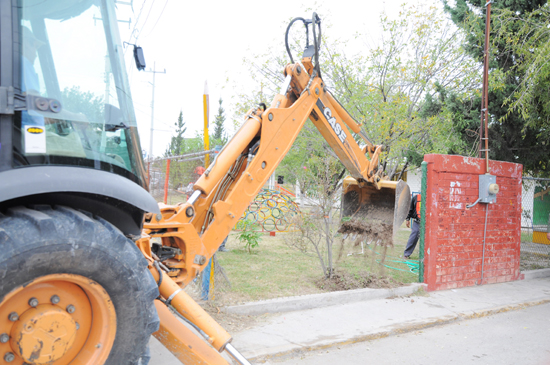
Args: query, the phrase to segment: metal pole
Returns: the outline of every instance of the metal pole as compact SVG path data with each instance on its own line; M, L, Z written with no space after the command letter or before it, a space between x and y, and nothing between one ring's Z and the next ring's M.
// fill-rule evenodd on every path
M171 160L169 158L167 161L166 174L164 188L164 204L167 204L168 188L169 181L170 165Z
M151 188L151 186L150 188L151 172L151 164L150 160L147 164L147 181L149 188L149 192Z
M482 256L481 278L479 285L483 285L484 275L484 265L485 257L486 237L487 228L488 214L488 208L489 204L485 204L486 208L485 220L484 231L483 241Z
M154 62L153 73L152 93L151 112L151 116L150 137L150 143L149 150L150 158L154 157L153 156L153 147L154 119L154 107L155 77L156 72L155 71L155 64Z
M420 228L419 251L419 282L422 283L424 282L425 272L424 273L425 265L424 267L425 251L426 219L426 212L427 190L427 168L428 164L425 160L421 164L422 177L421 184L421 219Z
M153 157L153 143L154 121L154 106L155 84L155 74L158 73L166 73L166 69L162 72L158 71L156 71L156 65L154 62L154 65L153 70L146 71L144 72L148 72L153 73L152 93L151 112L151 119L150 136L149 157L151 160Z
M490 24L491 6L492 0L491 0L486 3L486 18L485 41L484 64L483 84L481 117L480 138L479 156L481 159L482 145L482 139L485 143L486 173L489 173L489 158L488 135L488 78L489 56L489 46Z

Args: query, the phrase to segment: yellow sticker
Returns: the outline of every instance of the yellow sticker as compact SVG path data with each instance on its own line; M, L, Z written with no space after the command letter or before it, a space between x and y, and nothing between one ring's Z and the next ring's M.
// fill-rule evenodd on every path
M42 154L46 153L46 138L45 127L42 125L30 125L25 127L24 139L25 151L26 154Z
M44 132L44 129L37 127L29 127L27 130L27 132L34 134L40 134Z

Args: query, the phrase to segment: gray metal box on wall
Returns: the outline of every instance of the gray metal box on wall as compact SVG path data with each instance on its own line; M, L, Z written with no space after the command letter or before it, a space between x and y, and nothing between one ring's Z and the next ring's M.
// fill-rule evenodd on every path
M486 203L491 203L491 204L496 202L496 195L500 189L496 183L496 176L488 174L483 175L479 175L479 202Z

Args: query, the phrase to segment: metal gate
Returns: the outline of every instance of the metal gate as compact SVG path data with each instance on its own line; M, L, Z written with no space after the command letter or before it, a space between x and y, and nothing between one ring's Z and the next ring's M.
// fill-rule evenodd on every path
M520 268L523 271L550 268L550 242L547 238L547 230L549 221L550 209L550 179L523 177L521 232L521 245Z

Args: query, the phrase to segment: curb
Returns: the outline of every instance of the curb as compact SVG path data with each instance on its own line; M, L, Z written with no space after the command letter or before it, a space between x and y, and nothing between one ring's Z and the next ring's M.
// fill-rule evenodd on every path
M373 340L381 339L387 337L406 333L455 322L460 317L457 315L426 320L425 322L412 325L408 325L390 330L354 337L347 340L333 342L329 344L305 346L295 349L281 351L281 352L255 356L246 358L252 362L258 362L262 363L275 358L279 359L287 357L293 357L302 353L332 348L336 346L342 346Z
M267 313L278 313L295 311L325 307L356 302L378 299L382 299L399 296L404 296L413 294L419 291L427 291L427 285L422 283L415 283L405 286L388 289L373 289L369 288L316 294L300 296L280 298L255 302L246 303L242 305L235 306L231 306L220 308L222 312L246 315L259 315Z
M299 348L277 352L269 354L254 356L247 358L251 361L263 363L270 359L283 359L286 357L293 357L302 353L326 349L338 346L348 345L356 343L379 339L387 337L416 331L428 328L485 317L496 314L519 310L534 306L550 303L550 299L541 300L512 305L495 307L495 308L459 313L452 315L426 319L426 320L420 323L399 326L390 330L386 330L361 336L356 336L346 340L333 342L329 344L305 346Z
M548 269L539 269L535 270L523 271L520 273L524 275L524 280L540 278L550 277L550 268L546 268Z
M540 300L511 305L498 306L494 308L467 312L461 313L459 315L463 320L475 319L484 317L496 314L519 310L539 305L550 303L550 299L544 299Z
M369 288L308 295L279 298L255 302L251 302L240 305L219 308L223 312L244 315L259 315L267 313L279 313L311 309L331 306L341 304L357 302L376 299L383 299L393 297L410 295L422 290L427 292L427 284L421 283L413 283L407 286L388 289L373 289ZM520 272L525 280L550 277L550 268Z

